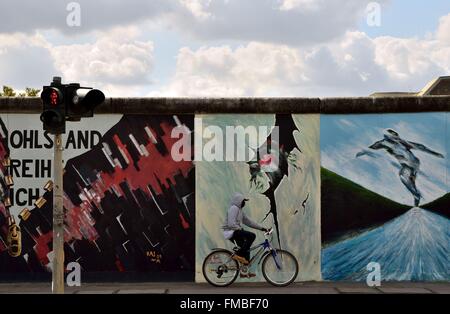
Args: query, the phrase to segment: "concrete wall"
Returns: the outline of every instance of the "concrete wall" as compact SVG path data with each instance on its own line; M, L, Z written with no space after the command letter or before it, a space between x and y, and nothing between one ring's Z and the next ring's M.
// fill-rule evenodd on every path
M231 198L236 191L250 198L247 214L262 225L279 227L273 242L293 252L300 262L300 273L297 280L365 280L369 262L380 263L383 280L448 281L450 229L450 160L450 96L417 98L257 99L182 99L110 98L98 109L95 117L78 123L68 123L65 153L66 261L78 261L82 267L84 278L100 280L203 280L200 265L212 247L232 247L222 236L221 226ZM40 103L39 98L0 98L1 137L0 158L12 157L12 168L2 167L2 201L0 205L0 279L47 279L51 268L51 212L52 192L44 190L45 183L51 178L52 137L43 132L39 119ZM252 167L250 150L244 159L232 158L227 148L237 148L237 140L230 144L226 128L255 127L259 141L255 143L244 136L245 147L263 148L269 134L279 130L280 156L286 156L286 165L276 168ZM8 230L7 219L10 211L20 226L22 235L22 255L11 258L6 247ZM5 174L13 174L14 186L5 186ZM252 161L262 166L267 160L260 156ZM12 202L10 207L4 206L7 195ZM263 280L257 269L256 281ZM272 186L272 197L267 193Z
M424 97L391 97L375 98L371 97L349 98L327 98L323 99L315 98L221 98L217 99L207 98L107 98L104 103L96 109L96 113L126 114L185 114L208 113L320 113L325 114L348 113L389 113L412 112L435 112L450 111L450 96L428 96ZM39 113L42 105L39 97L19 98L0 97L0 113Z

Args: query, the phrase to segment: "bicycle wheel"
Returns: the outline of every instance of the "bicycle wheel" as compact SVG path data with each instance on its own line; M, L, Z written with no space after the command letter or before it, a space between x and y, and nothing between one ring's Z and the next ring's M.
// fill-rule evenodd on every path
M286 286L293 282L296 278L298 273L299 268L298 263L294 255L287 251L283 250L276 249L275 252L270 253L265 256L262 265L262 273L267 282L277 287Z
M204 276L208 283L214 286L219 287L224 287L229 285L235 281L239 273L239 267L238 262L231 258L232 253L226 250L217 250L210 253L205 259L203 263L202 270Z

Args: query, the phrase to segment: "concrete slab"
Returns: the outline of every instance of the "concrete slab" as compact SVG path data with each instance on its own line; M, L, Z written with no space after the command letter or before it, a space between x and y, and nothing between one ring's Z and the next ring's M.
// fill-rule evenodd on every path
M167 293L170 294L219 294L242 293L244 293L239 290L234 289L230 290L218 288L202 289L187 289L184 288L180 289L168 289Z
M329 287L300 287L292 290L292 293L299 294L338 294L339 292L335 288Z
M450 287L446 286L448 287L441 286L443 287L437 286L435 287L431 287L427 289L431 290L433 293L442 294L450 294Z
M138 283L126 282L118 283L115 282L111 283L88 283L84 284L80 287L65 287L65 294L75 293L86 294L109 294L113 293L130 294L136 293L147 294L161 294L165 293L176 294L259 294L263 293L272 294L332 294L341 293L345 294L372 293L388 293L409 294L413 293L426 294L432 293L443 294L450 294L450 283L443 282L439 283L396 282L382 283L381 288L369 287L363 283L337 282L314 282L296 283L286 287L280 288L274 287L266 283L261 283L247 282L237 283L225 288L217 288L213 287L208 284L196 284L191 282L145 283ZM47 283L28 283L16 284L0 284L0 294L18 294L51 294L51 286Z
M51 291L25 291L21 292L19 291L16 291L12 292L1 292L0 294L51 294Z
M365 286L367 287L339 287L335 288L341 293L346 294L374 294L381 293L380 291L374 288L372 288Z
M433 293L431 291L424 288L414 287L382 287L384 286L377 288L380 290L384 293L395 294L429 294Z
M124 289L118 291L118 294L165 294L167 290L163 289Z
M339 292L335 289L331 287L300 287L302 286L294 287L285 287L279 288L271 286L257 289L253 288L245 287L235 287L231 286L226 288L214 288L212 287L208 289L183 288L176 289L176 288L169 289L168 293L171 294L231 294L229 293L238 294L259 294L263 293L266 294L338 294Z
M72 293L79 294L113 294L118 290L79 290Z

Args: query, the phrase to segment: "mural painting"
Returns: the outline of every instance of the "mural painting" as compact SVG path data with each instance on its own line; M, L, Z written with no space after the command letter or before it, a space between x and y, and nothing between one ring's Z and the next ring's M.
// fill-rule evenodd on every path
M449 247L450 239L450 183L449 179L450 167L448 156L449 150L448 114L441 113L415 114L355 115L323 116L321 120L322 190L322 274L324 280L347 280L365 281L368 273L367 265L372 262L380 264L381 280L390 281L445 281L450 279L449 267L450 257Z
M270 114L152 116L140 115L100 115L75 129L68 129L65 139L64 205L65 209L65 263L78 262L84 273L152 274L144 278L158 280L175 279L204 281L201 268L204 257L217 247L231 249L234 245L224 235L224 225L227 213L237 192L248 200L243 211L256 225L274 229L273 245L293 252L300 265L297 281L322 280L365 281L368 273L367 264L379 263L382 280L449 281L450 205L450 120L449 113L421 113L416 114L349 115ZM52 267L52 138L43 132L37 117L11 114L0 116L0 276L19 274L49 274ZM264 281L257 266L250 281ZM262 232L243 227L256 235L255 245L262 241Z
M195 119L202 119L201 127L195 127L196 138L203 137L203 156L211 151L215 158L204 158L196 162L196 203L197 207L196 230L196 281L205 281L201 272L203 259L213 248L220 247L231 249L234 243L224 238L223 225L234 196L238 193L248 199L242 211L258 225L276 230L273 245L291 251L300 263L300 272L297 280L320 280L320 229L319 124L319 115L223 115L197 115ZM234 152L239 147L244 148L249 153L244 158L238 159L236 154L230 154L230 149ZM246 130L246 137L240 137L246 144L238 143L239 137L230 132L230 128L234 130ZM243 226L247 230L256 234L255 245L262 241L262 232ZM252 271L256 276L249 280L264 281L257 266ZM257 140L251 141L252 127Z
M116 122L99 137L98 143L81 154L68 159L65 164L64 181L65 239L65 263L78 262L85 273L94 272L146 272L163 274L157 278L162 279L174 272L184 272L193 276L194 269L195 201L194 186L195 170L192 160L174 161L171 155L171 148L178 139L172 137L172 130L180 125L189 137L193 126L193 116L167 116L123 115L111 120ZM31 206L22 208L10 214L7 209L13 205L17 208L19 204L5 204L11 200L4 192L1 203L0 234L0 273L38 273L51 271L52 247L52 182L44 184ZM11 153L11 165L18 159L24 159L28 156L19 156L8 149L8 137L15 128L8 129L7 125L19 126L20 122L9 115L2 124L1 156L4 161ZM7 253L8 241L8 217L17 217L16 224L20 228L21 252L16 256ZM7 191L8 184L2 184L3 191ZM91 122L99 122L96 117ZM1 171L6 174L4 166Z

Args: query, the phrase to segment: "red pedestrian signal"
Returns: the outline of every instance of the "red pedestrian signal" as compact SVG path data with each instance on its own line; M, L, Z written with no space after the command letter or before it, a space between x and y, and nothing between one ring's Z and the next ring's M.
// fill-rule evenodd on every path
M60 77L54 77L53 82L48 86L44 86L41 94L41 98L43 102L43 111L41 115L41 119L45 130L52 134L60 134L65 133L65 125L66 121L79 121L85 117L93 117L94 109L99 105L105 101L105 95L100 90L87 87L81 87L79 83L62 84Z
M61 83L61 79L56 76L50 86L44 86L41 94L41 98L43 102L43 111L40 118L43 123L44 130L45 130L52 134L60 134L65 133L65 105L63 99L63 95L64 87Z
M58 105L59 101L59 97L58 93L54 90L51 90L50 95L50 101L51 105L56 106Z

